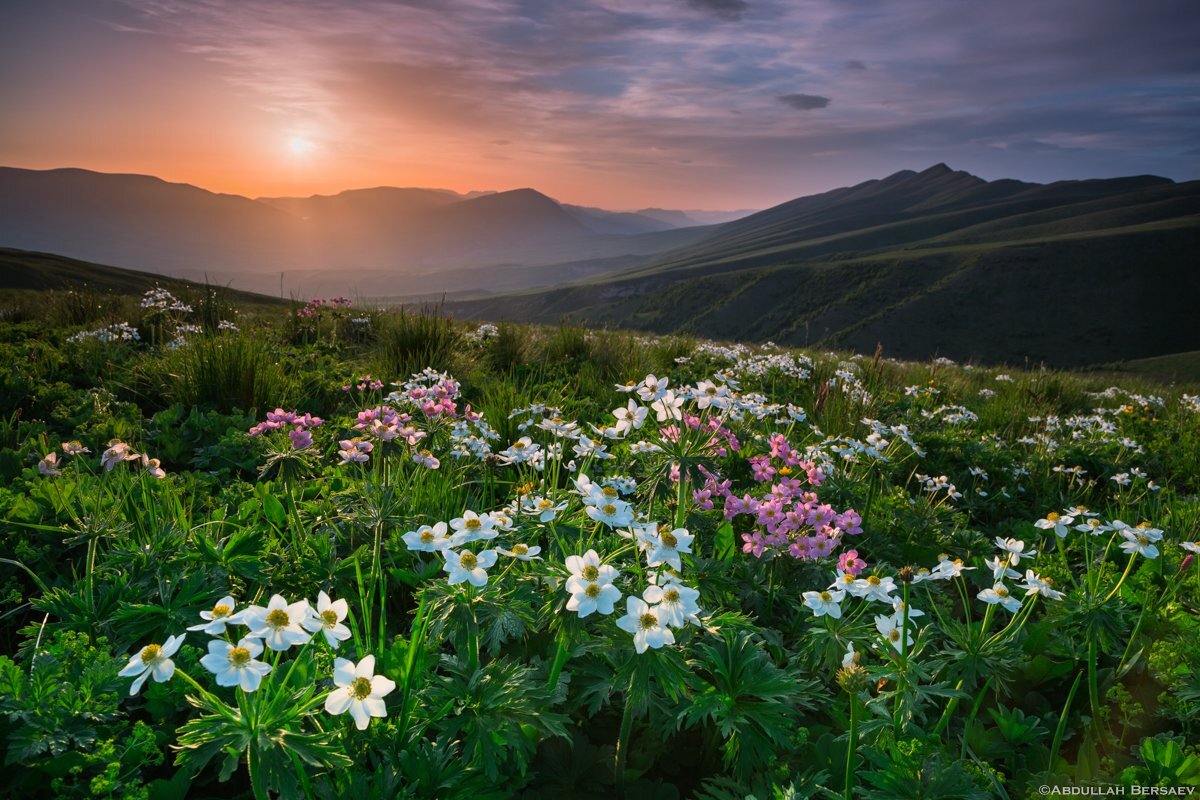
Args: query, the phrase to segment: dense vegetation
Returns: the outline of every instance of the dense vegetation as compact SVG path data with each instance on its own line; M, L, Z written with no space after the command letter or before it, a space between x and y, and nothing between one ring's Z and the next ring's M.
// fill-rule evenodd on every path
M0 581L9 607L0 622L0 733L8 790L16 796L155 798L280 797L1025 798L1050 785L1200 787L1200 568L1200 400L1193 389L1041 371L1004 373L943 360L921 363L588 331L578 327L464 326L437 313L362 312L341 299L243 313L217 292L185 296L154 289L138 300L60 295L6 309L0 330Z

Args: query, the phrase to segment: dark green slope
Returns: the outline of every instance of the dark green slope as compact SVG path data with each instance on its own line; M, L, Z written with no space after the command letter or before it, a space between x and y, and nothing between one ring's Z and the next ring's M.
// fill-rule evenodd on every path
M176 294L205 289L205 284L150 273L97 264L56 255L9 248L0 248L0 290L26 290L30 291L88 289L122 295L140 295L158 285ZM231 301L248 304L278 304L286 301L265 295L221 288Z
M471 317L552 322L565 317L593 324L664 332L686 331L712 337L845 347L870 352L881 342L890 355L914 358L942 355L998 362L1044 361L1055 366L1077 366L1200 348L1200 323L1193 307L1200 294L1200 182L1178 184L1153 176L1037 185L1010 181L987 182L941 165L921 173L909 172L789 203L720 227L705 240L670 253L652 264L603 279L453 306L455 312Z

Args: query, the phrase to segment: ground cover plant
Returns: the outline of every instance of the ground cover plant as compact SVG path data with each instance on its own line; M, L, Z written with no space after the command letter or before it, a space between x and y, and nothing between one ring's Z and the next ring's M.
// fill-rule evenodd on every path
M1074 785L1200 789L1200 568L1200 397L1197 389L1087 376L735 345L560 327L461 325L432 310L380 313L339 297L250 313L158 289L129 301L10 314L0 324L0 581L7 604L0 624L0 739L9 791L16 796L155 798L255 797L1023 798Z

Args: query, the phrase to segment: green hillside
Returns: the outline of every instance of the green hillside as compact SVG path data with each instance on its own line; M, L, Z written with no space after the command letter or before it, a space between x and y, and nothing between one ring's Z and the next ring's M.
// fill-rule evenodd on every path
M178 294L206 290L206 284L151 273L98 264L47 253L34 252L10 248L0 248L0 292L86 289L103 293L134 296L158 286ZM273 305L288 302L277 298L260 294L223 288L221 290L231 302L253 305Z
M1200 349L1200 324L1195 321L1192 298L1200 295L1200 276L1194 256L1200 243L1200 182L1176 184L1154 176L1038 185L1009 181L988 182L940 165L920 173L908 172L788 203L721 227L704 240L622 273L536 292L516 293L452 305L454 312L467 317L554 322L564 317L590 324L873 352L879 343L891 355L907 358L947 357L1001 363L1043 362L1067 368Z

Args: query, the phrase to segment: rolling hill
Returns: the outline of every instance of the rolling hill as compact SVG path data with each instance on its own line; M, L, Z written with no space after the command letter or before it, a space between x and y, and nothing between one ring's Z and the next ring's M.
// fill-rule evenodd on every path
M1137 359L1200 348L1200 326L1193 305L1200 292L1200 182L1178 183L1152 176L1036 184L1005 180L989 182L940 164L921 172L903 171L886 178L798 199L713 229L703 238L624 271L556 287L452 304L453 312L468 317L550 322L565 318L597 325L871 351L880 343L888 354L908 358L947 357L995 362L1043 362L1056 366L1077 366L1121 359Z
M217 193L148 176L106 174L77 169L33 170L0 167L0 246L39 251L192 279L209 279L259 291L277 292L282 271L288 293L313 294L333 292L396 295L423 292L525 288L641 263L642 256L678 247L704 234L702 226L679 232L675 224L647 216L563 205L532 188L464 195L437 189L381 187L343 192L334 196L251 198ZM523 267L566 263L576 265L551 272ZM496 269L506 277L497 284L489 278Z

